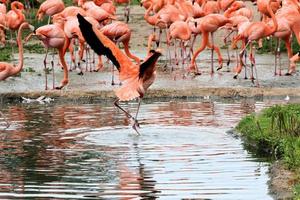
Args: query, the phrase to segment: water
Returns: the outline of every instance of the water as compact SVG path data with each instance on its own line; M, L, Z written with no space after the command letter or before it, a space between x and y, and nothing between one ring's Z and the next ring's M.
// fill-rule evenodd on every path
M256 102L252 100L245 100L229 103L207 100L190 102L180 100L169 102L143 103L140 113L141 136L137 136L130 126L131 122L127 119L110 104L48 104L42 105L22 104L2 106L2 110L6 117L11 123L10 129L4 130L3 118L0 118L0 148L0 199L157 199L261 199L266 200L271 198L268 194L268 163L254 157L244 149L240 140L225 131L235 126L241 117L250 112L257 111L276 102ZM135 111L136 103L125 105L130 111Z

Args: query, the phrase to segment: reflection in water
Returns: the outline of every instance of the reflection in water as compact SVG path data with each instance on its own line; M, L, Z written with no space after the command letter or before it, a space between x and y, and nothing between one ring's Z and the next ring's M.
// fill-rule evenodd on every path
M56 198L97 199L101 197L107 199L125 199L140 198L144 199L167 198L175 199L185 198L239 199L246 193L249 199L268 199L266 181L267 163L259 162L246 153L241 146L241 142L225 133L229 128L233 127L242 116L248 113L259 110L273 103L256 102L252 100L242 100L238 102L228 103L210 101L206 102L162 102L145 104L140 112L141 134L138 138L128 126L131 122L110 105L99 104L73 105L69 104L57 105L16 105L2 106L2 110L11 125L8 129L3 130L3 117L0 116L0 198L11 199L22 198ZM136 106L129 103L127 109L131 110Z

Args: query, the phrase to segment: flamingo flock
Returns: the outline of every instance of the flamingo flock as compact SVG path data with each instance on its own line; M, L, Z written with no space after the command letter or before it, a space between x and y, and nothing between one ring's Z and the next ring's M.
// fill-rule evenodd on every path
M242 71L247 71L246 56L249 48L249 56L251 73L250 78L252 82L257 81L256 86L259 86L254 48L254 42L258 42L258 48L262 47L262 42L266 37L276 40L274 75L282 75L282 71L280 59L280 40L284 41L287 50L289 61L289 67L286 75L293 75L296 71L296 62L300 60L300 53L292 54L291 41L294 34L300 45L300 6L298 0L258 0L253 2L261 16L261 20L254 20L254 13L253 6L249 7L249 3L237 0L141 0L140 4L144 9L144 23L150 25L154 29L148 36L146 57L142 59L132 53L130 46L130 40L134 35L128 24L130 20L130 0L76 0L72 6L66 6L62 0L45 0L40 6L36 13L36 18L39 22L48 16L48 23L35 29L25 40L27 42L30 38L35 37L42 42L46 50L44 61L45 77L45 90L49 89L47 78L47 59L49 51L58 51L59 59L59 64L63 70L64 75L59 86L55 86L53 73L52 89L63 89L69 82L69 71L76 69L79 75L83 75L87 71L98 73L104 68L102 56L106 56L112 65L112 74L114 74L114 66L118 71L122 86L115 91L118 98L114 104L134 121L133 127L138 133L139 124L137 120L137 113L134 117L119 105L119 101L128 101L136 98L141 99L147 90L154 81L156 72L156 62L162 54L162 49L166 49L170 70L175 71L180 65L183 73L193 73L201 76L201 69L197 65L197 58L206 48L211 49L210 68L211 75L215 72L214 61L214 51L218 57L218 65L217 70L221 70L223 66L223 58L219 46L215 42L216 32L224 31L223 41L233 49L240 48L233 71L233 78L237 78ZM6 63L0 63L0 80L3 80L20 72L23 66L23 52L22 39L20 33L24 28L32 28L24 14L24 5L18 1L13 1L10 5L11 9L7 12L8 1L0 0L0 44L6 45L6 31L9 30L12 38L12 33L18 31L17 38L17 44L19 48L19 57L20 63L16 66ZM125 4L123 21L119 21L116 15L116 6L120 4ZM91 49L97 54L98 58L97 66L88 67L91 62L95 65L94 54L92 57ZM67 50L71 56L71 63L68 67L65 57ZM201 36L200 44L196 41L197 36ZM121 42L125 52L119 49ZM51 64L54 71L54 63L52 59ZM231 61L229 56L227 67ZM82 65L86 64L85 71ZM112 77L112 86L115 81ZM156 50L152 49L156 44Z

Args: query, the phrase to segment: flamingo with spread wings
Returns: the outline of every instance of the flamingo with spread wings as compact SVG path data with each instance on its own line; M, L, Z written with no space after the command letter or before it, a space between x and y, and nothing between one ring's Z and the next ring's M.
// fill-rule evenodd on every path
M93 26L79 14L77 16L79 22L79 26L84 37L86 41L91 47L98 55L105 55L116 66L119 71L119 79L125 83L121 87L115 90L116 95L118 98L114 103L114 105L124 112L124 113L134 121L133 128L139 135L138 129L139 125L137 117L141 101L147 89L151 86L155 79L156 75L156 63L161 54L161 50L152 50L149 56L145 60L144 62L139 65L132 62L113 42L94 26ZM118 103L120 101L128 101L132 100L138 98L139 102L137 110L135 117L134 117L120 106Z

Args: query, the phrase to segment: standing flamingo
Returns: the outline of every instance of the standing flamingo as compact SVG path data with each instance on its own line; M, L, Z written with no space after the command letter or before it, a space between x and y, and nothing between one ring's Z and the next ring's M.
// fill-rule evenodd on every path
M151 86L155 79L156 73L156 62L161 55L161 53L159 50L155 51L151 51L150 55L144 62L139 65L132 63L112 41L104 35L95 27L93 26L87 21L79 14L77 15L80 26L81 31L87 42L95 52L99 55L106 55L113 63L117 67L119 71L119 79L125 82L121 87L115 91L116 95L118 98L114 103L114 105L124 112L129 117L134 121L133 128L139 135L138 129L139 125L137 117L141 101L147 89ZM134 99L138 97L139 101L138 108L135 117L134 117L120 106L118 103L120 101L129 101Z
M45 89L47 90L48 88L47 83L46 62L49 48L53 48L58 49L60 62L62 66L64 72L64 76L60 86L56 87L54 85L54 68L53 71L53 89L61 89L66 85L67 85L69 81L68 78L68 68L66 63L64 57L66 50L69 46L70 41L64 32L63 29L62 25L58 23L47 25L42 26L35 30L35 31L34 35L38 37L39 40L41 40L46 48L46 54L44 59L45 79ZM51 63L53 69L53 60ZM28 37L27 40L29 39Z
M23 61L24 57L23 54L22 35L22 30L26 28L31 29L33 32L34 28L34 27L26 22L25 22L21 24L18 30L17 41L19 52L19 62L17 65L17 66L10 64L11 63L0 62L0 80L4 80L9 77L17 74L22 70L23 66Z
M197 51L194 54L191 61L190 66L190 70L196 72L194 73L199 74L198 69L196 65L196 57L204 50L206 46L210 48L209 37L209 32L211 35L212 41L211 68L211 73L214 73L213 64L213 50L217 50L216 51L219 57L219 66L218 70L222 68L222 57L219 48L214 45L213 38L213 33L219 28L230 22L230 20L224 16L220 14L209 14L202 18L199 19L202 21L198 21L201 23L197 23L197 28L199 28L202 34L202 40L201 45Z
M188 18L187 22L183 21L177 21L171 24L169 28L168 35L168 42L169 44L172 39L174 40L175 54L175 62L177 66L178 64L177 53L176 44L176 40L179 40L180 42L181 54L182 63L182 67L183 69L184 61L184 55L186 55L186 49L184 43L190 40L191 36L191 30L188 24L188 23L190 20Z
M23 14L24 6L21 2L15 1L12 3L11 4L11 10L6 14L7 26L10 30L14 30L12 31L18 30L19 26L25 21L25 15Z
M106 36L117 44L121 42L123 43L124 47L125 54L130 58L134 60L135 60L136 64L140 65L140 59L136 56L132 54L129 50L129 43L131 36L131 31L128 25L128 24L118 21L107 25L102 28L101 27L101 32ZM114 66L112 66L112 85L114 85Z
M261 21L257 22L253 22L249 25L247 27L242 33L238 34L236 38L234 40L232 45L235 46L236 42L240 40L243 40L243 44L247 43L240 53L240 63L237 68L236 71L236 75L233 77L236 78L241 71L243 66L245 66L245 65L242 60L243 55L248 45L250 45L250 51L251 71L251 76L252 82L254 82L253 69L254 67L256 71L255 60L253 53L252 42L268 36L273 34L277 29L278 25L277 21L273 12L270 5L273 0L269 0L267 7L268 10L273 22L273 26L269 26L264 22ZM257 84L258 86L258 81Z

